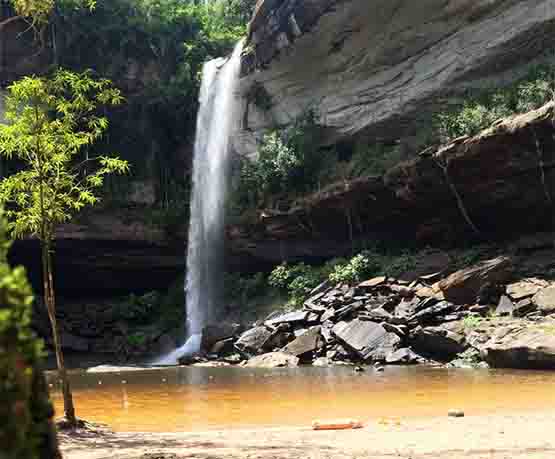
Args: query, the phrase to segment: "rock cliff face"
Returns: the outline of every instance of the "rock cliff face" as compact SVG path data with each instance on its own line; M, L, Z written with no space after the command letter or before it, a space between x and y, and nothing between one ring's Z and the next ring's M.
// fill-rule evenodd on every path
M120 209L116 212L108 210L97 210L81 219L80 223L61 225L57 232L55 258L55 267L58 274L56 282L58 291L63 295L70 296L126 294L132 291L144 291L167 288L185 268L185 222L171 234L159 225L154 225L141 217L141 209L132 212ZM11 254L13 263L24 263L28 269L30 278L38 290L41 284L40 249L37 241L28 239L16 243Z
M374 238L407 240L433 244L453 242L462 237L492 240L528 231L551 228L555 182L554 103L549 103L538 110L499 121L496 125L472 138L461 138L441 148L424 151L415 159L399 164L380 177L365 177L346 183L339 183L299 201L290 211L266 215L248 224L230 229L230 237L235 254L252 260L253 264L275 264L281 261L316 260L350 252L356 242Z
M543 53L550 47L555 25L555 5L549 0L369 0L264 0L259 5L250 26L249 51L244 60L242 91L250 100L245 109L242 132L234 142L239 153L251 154L265 129L273 125L288 123L310 105L317 108L329 142L345 139L352 141L358 138L405 139L410 146L433 110L457 101L456 96L466 89L508 83L520 75L528 63L543 59ZM271 111L257 107L253 88L262 88L272 104Z

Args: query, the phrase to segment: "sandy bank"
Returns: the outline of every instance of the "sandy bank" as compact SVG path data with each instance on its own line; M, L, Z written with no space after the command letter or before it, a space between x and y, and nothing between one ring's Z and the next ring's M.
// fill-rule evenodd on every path
M359 459L363 458L382 459L401 458L405 459L454 458L491 459L538 459L555 458L555 411L540 413L518 413L509 415L471 416L457 419L448 417L404 420L376 420L368 422L364 429L353 431L317 432L307 429L279 429L251 431L219 431L199 433L164 434L82 433L72 435L60 434L64 459L190 459L234 459L238 458L259 459Z

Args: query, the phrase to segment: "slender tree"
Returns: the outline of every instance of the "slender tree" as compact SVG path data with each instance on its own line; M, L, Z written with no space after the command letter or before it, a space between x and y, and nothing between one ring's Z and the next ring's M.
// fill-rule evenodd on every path
M8 159L15 159L20 171L0 181L0 202L4 204L10 232L13 238L34 237L40 240L44 299L50 320L59 374L62 381L65 416L71 425L77 425L71 391L65 368L56 316L54 277L52 262L56 228L59 224L70 221L79 210L99 202L98 191L102 188L104 177L108 174L126 174L129 169L128 163L116 157L102 156L91 158L84 156L84 150L101 138L108 126L108 120L100 114L100 107L118 105L123 101L120 92L106 79L95 80L89 72L78 74L59 69L51 78L26 77L10 86L6 99L5 124L0 124L0 154Z

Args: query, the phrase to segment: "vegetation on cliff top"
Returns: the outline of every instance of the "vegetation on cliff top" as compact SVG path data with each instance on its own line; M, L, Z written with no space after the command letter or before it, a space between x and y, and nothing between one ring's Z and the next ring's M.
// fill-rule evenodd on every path
M480 91L468 91L463 103L436 114L432 121L420 136L427 142L421 145L404 146L399 142L384 143L379 141L370 144L360 143L353 145L338 144L333 146L319 147L321 143L317 107L313 107L287 127L276 126L265 135L258 146L258 157L256 161L245 159L241 160L239 179L235 195L235 208L241 211L266 207L286 210L294 200L305 194L314 192L334 182L370 175L381 175L389 168L408 157L410 150L447 142L457 137L476 134L501 118L535 109L555 98L555 65L532 66L523 78L504 88L486 88ZM265 108L270 111L271 105L266 101ZM263 89L258 88L256 93L262 93Z

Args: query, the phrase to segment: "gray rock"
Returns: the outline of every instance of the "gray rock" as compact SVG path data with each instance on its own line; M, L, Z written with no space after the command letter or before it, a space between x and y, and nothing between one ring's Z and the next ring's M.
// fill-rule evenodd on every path
M530 297L534 296L539 291L549 285L549 283L543 279L533 278L529 278L507 285L506 292L513 300L518 301Z
M295 338L295 334L289 332L290 327L286 324L280 324L272 333L270 337L264 343L262 347L263 350L270 351L281 348Z
M463 352L467 346L464 334L455 330L450 330L447 325L442 326L421 328L420 326L412 332L410 339L411 345L415 351L422 355L429 356L442 361L448 361L454 358L458 354Z
M421 324L439 321L443 317L450 313L454 312L457 308L451 303L446 301L442 301L437 303L418 311L409 318L409 322L414 323L419 323ZM431 302L425 299L423 303L429 303Z
M275 318L266 321L265 324L274 327L280 324L285 323L290 323L288 324L294 323L303 322L307 320L309 313L308 311L294 311L289 313L281 315Z
M324 323L321 329L321 333L324 340L327 344L331 343L331 342L335 341L335 339L332 334L332 331L333 323Z
M283 352L302 358L308 354L312 355L316 351L322 347L323 341L321 334L321 326L316 326L307 331L306 331L282 349Z
M312 324L319 322L320 322L321 312L317 313L318 312L310 312L307 318L307 323Z
M395 310L395 317L407 320L417 312L417 309L421 301L419 298L413 298L411 301L403 299L396 307Z
M223 322L221 324L205 326L202 332L201 350L208 351L218 342L237 336L241 331L241 326L238 324Z
M388 278L384 276L380 276L368 280L359 284L358 286L359 288L367 290L371 290L386 283L387 279Z
M500 316L508 316L513 315L513 314L515 307L514 303L511 300L508 296L504 295L501 297L495 312L496 314Z
M292 355L281 352L273 352L257 356L252 358L247 362L245 366L251 368L272 368L287 367L292 368L298 366L299 360L298 358Z
M262 85L276 103L269 114L252 103L245 110L246 121L234 142L236 149L243 155L254 154L256 142L272 126L291 122L313 101L318 100L319 120L327 142L347 137L376 135L382 138L400 138L405 130L414 133L429 119L427 115L445 101L436 99L445 94L460 94L469 88L484 88L484 81L493 86L519 77L522 73L515 69L508 75L507 66L499 66L499 62L528 62L541 55L543 48L528 37L549 36L555 15L550 0L539 0L532 2L460 0L447 3L438 0L423 2L412 0L391 1L325 0L267 0L260 2L250 27L249 48L253 50L245 59L244 67L247 74L241 82L242 91L248 93L255 83ZM495 46L488 46L492 36L496 37ZM386 45L380 37L389 37ZM376 15L369 15L369 11L380 12ZM464 55L464 65L459 64Z
M343 343L355 352L361 358L365 360L372 359L376 360L385 359L386 355L393 351L398 347L400 340L398 336L392 333L388 333L382 326L373 322L363 321L356 319L350 322L340 322L334 326L332 333Z
M272 336L272 332L266 327L260 326L248 330L242 334L235 344L236 348L243 352L250 353L256 353L260 352L262 348L268 339Z
M316 367L327 367L331 365L331 360L326 357L319 357L313 361L312 365Z
M407 334L408 328L404 325L396 325L384 322L385 323L381 323L385 330L391 333L393 333L402 338Z
M313 298L317 295L324 294L332 288L332 284L330 280L326 280L313 289L310 293L311 297L309 301L315 299Z
M500 337L495 337L485 344L483 351L484 356L489 365L496 368L546 369L550 370L555 369L555 335L553 331L555 328L554 324L547 324L543 325L538 324L527 328L508 332Z
M385 361L386 363L396 365L404 365L420 363L421 357L415 353L409 348L403 348L398 350L387 355Z
M336 311L334 319L339 320L343 319L347 317L364 307L364 303L360 301L359 301L347 305L342 307Z
M555 312L555 285L548 287L541 290L535 295L532 300L537 307L540 312L545 315L551 314Z
M536 305L533 303L531 298L526 298L519 301L515 306L513 310L513 317L524 317L529 314L536 310Z
M479 263L474 266L455 272L437 284L437 288L441 291L446 299L451 302L457 304L471 304L475 303L477 298L486 287L498 284L508 279L513 265L511 259L507 257L499 257Z
M389 321L393 318L392 314L391 314L383 308L380 307L367 312L361 312L358 316L360 320L365 320L372 321L376 322Z
M219 355L226 354L232 354L235 350L234 346L235 338L227 338L229 339L222 340L215 343L210 350L211 354Z
M322 323L325 323L327 321L336 319L335 318L336 312L334 309L330 308L331 309L327 309L322 315L320 319Z

